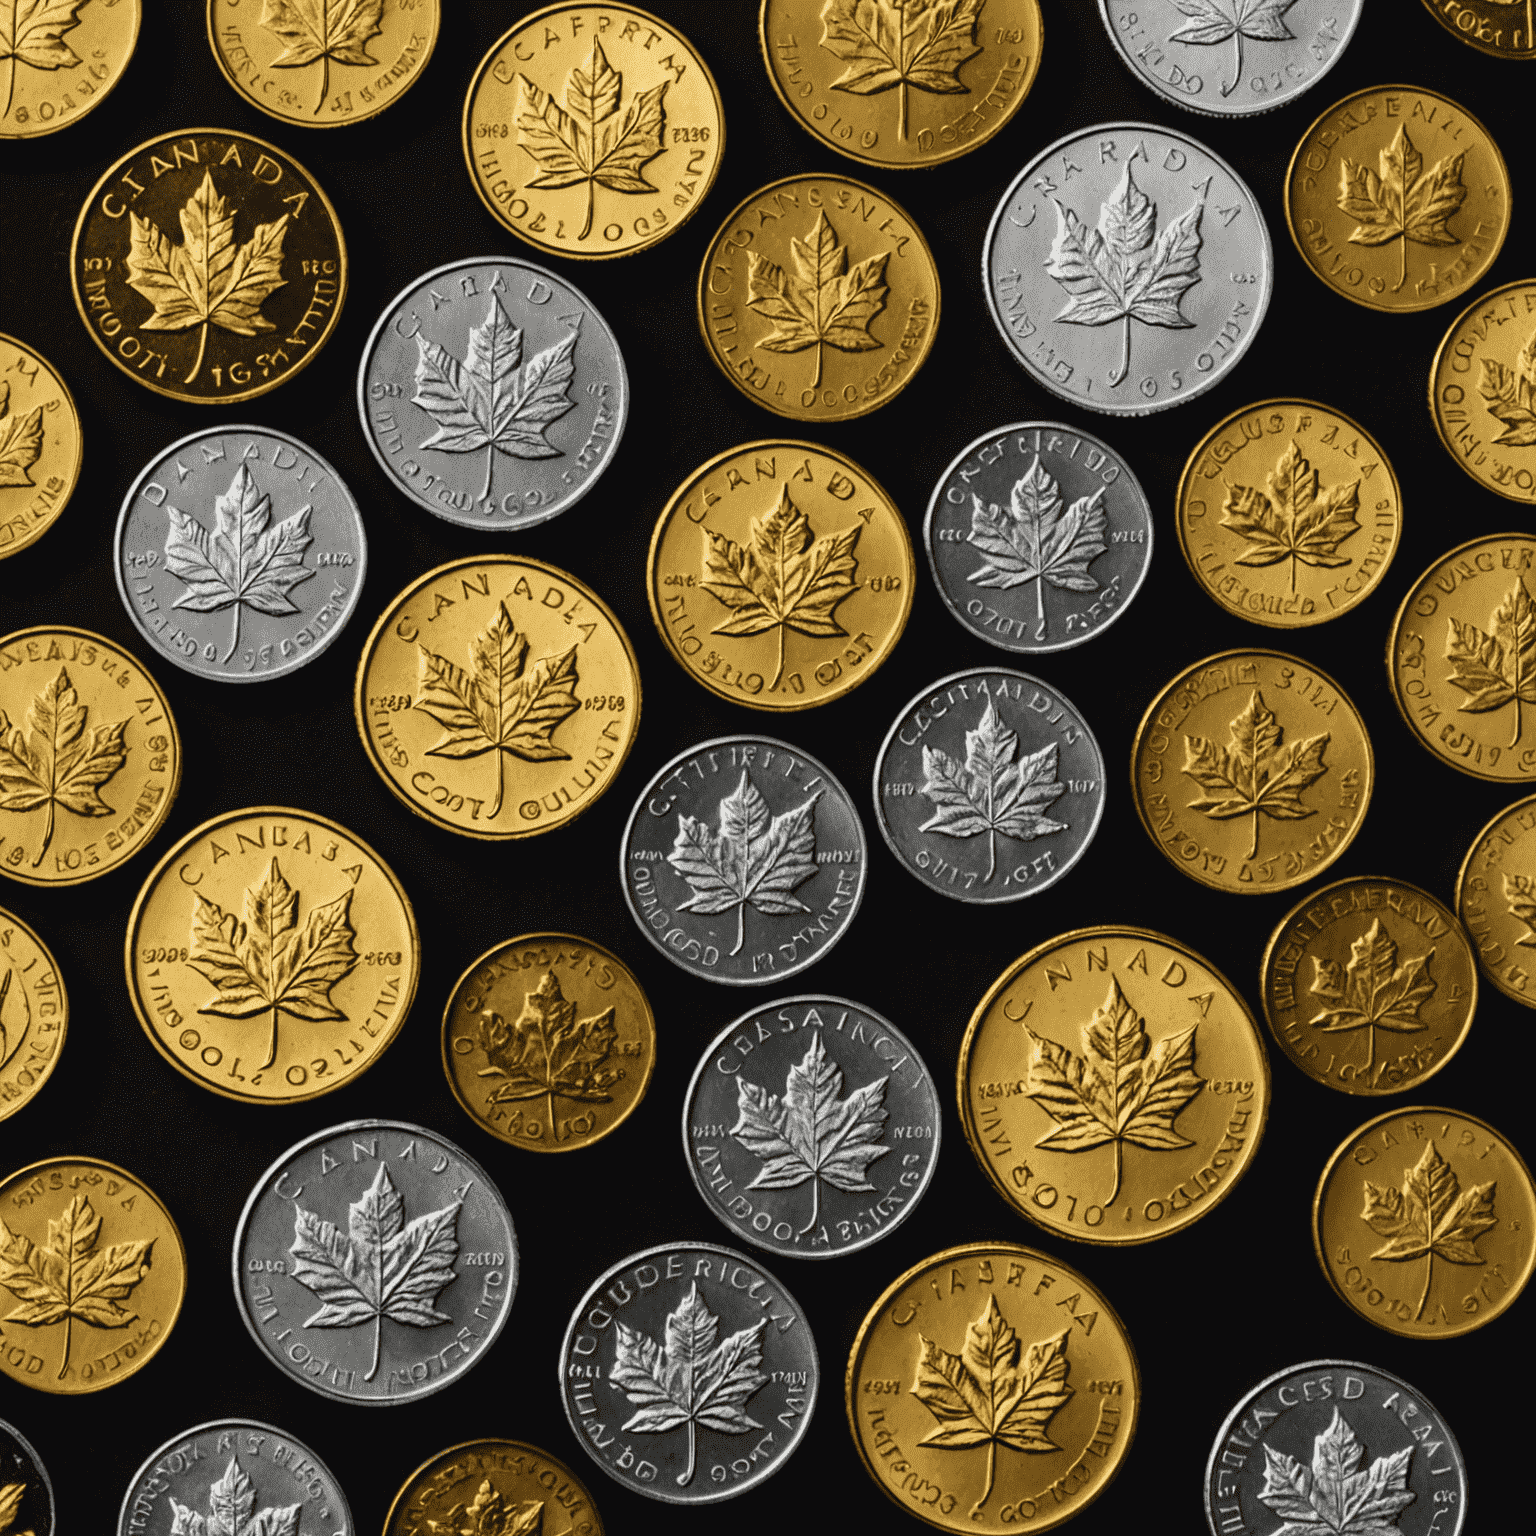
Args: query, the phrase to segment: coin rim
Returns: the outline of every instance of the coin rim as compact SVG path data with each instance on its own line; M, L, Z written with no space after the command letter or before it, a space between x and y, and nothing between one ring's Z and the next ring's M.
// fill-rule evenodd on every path
M28 1456L48 1497L49 1505L49 1522L46 1528L39 1531L35 1536L55 1536L56 1526L57 1500L45 1465L29 1440L8 1421L0 1419L0 1433L8 1434Z
M1494 57L1505 60L1522 60L1536 58L1536 50L1521 52L1498 50L1482 46L1474 37L1453 27L1447 22L1441 21L1439 13L1435 11L1433 0L1424 0L1425 6L1446 31L1487 57ZM1455 1532L1448 1535L1455 1536Z
M78 406L62 376L49 360L28 343L10 334L0 332L0 344L8 344L28 355L49 373L68 407L74 428L74 457L63 496L49 519L21 542L0 547L0 559L8 558L31 548L54 527L62 516L78 486L83 462L84 432Z
M1499 824L1521 808L1536 805L1536 793L1501 809L1476 833L1458 869L1454 889L1454 911L1471 944L1471 932L1462 916L1463 893L1474 855ZM1500 993L1520 1005L1529 1008L1536 1008L1536 997L1515 993L1505 986L1499 977L1484 961L1481 947L1472 943L1477 972Z
M59 1024L59 1037L53 1053L28 1091L19 1099L0 1103L0 1121L4 1121L33 1102L47 1085L62 1054L67 1040L69 1019L69 998L62 971L55 956L29 923L7 909L0 907L0 924L21 929L33 942L53 971L62 1003L62 1017Z
M134 18L127 49L121 66L105 88L98 90L79 113L39 132L30 134L11 134L0 131L0 140L15 141L45 138L74 125L109 96L127 72L133 61L142 24L143 7L140 0L131 0Z

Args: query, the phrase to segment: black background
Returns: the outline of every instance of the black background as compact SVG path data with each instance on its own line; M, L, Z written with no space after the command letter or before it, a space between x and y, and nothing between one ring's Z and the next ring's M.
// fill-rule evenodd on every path
M1047 1237L998 1201L962 1140L949 1086L968 1013L993 978L1024 949L1069 927L1119 920L1164 928L1207 955L1257 1004L1256 964L1291 896L1220 896L1174 871L1139 827L1124 777L1134 726L1156 689L1194 659L1235 645L1279 645L1329 670L1365 714L1380 777L1362 833L1329 874L1396 874L1451 900L1456 868L1479 827L1517 795L1454 773L1410 739L1386 688L1382 651L1395 604L1421 570L1455 542L1529 524L1528 512L1475 488L1437 442L1425 404L1428 362L1458 307L1382 316L1338 299L1305 269L1285 230L1281 184L1289 153L1315 115L1355 88L1408 79L1476 110L1514 163L1512 232L1486 286L1527 276L1530 70L1461 46L1412 0L1371 0L1351 47L1319 88L1282 110L1240 123L1185 115L1150 95L1119 62L1089 0L1045 0L1044 64L1024 107L989 145L937 171L886 172L843 161L791 121L768 85L747 0L653 0L706 56L724 96L728 143L718 184L690 224L641 256L562 266L617 331L632 377L634 410L615 464L576 509L506 544L574 572L614 606L638 650L646 696L637 747L612 790L574 826L524 842L492 846L445 834L412 816L368 768L351 715L352 676L367 628L400 588L431 565L481 551L485 539L433 519L388 487L359 433L354 382L364 337L394 294L432 265L501 252L547 261L503 231L473 194L459 128L467 80L490 44L529 7L452 3L424 78L378 119L321 133L268 120L233 94L210 56L202 0L150 4L127 77L91 116L51 138L0 146L0 327L40 349L64 374L84 416L85 473L58 526L0 568L0 634L42 622L94 627L145 659L171 698L186 744L182 791L152 851L83 888L48 891L7 883L0 895L57 953L72 1008L62 1060L38 1098L0 1126L0 1168L61 1154L104 1156L147 1180L181 1225L191 1274L180 1324L149 1366L109 1391L66 1400L0 1381L0 1413L32 1439L52 1471L64 1534L108 1531L139 1461L186 1426L225 1414L265 1418L307 1442L336 1472L368 1536L411 1469L450 1443L487 1434L529 1439L570 1462L590 1485L612 1533L647 1520L678 1531L780 1532L787 1517L837 1531L863 1520L909 1528L862 1469L848 1437L840 1387L852 1336L873 1298L903 1269L944 1246L987 1237L1033 1243L1085 1272L1118 1307L1142 1362L1144 1414L1121 1476L1074 1530L1201 1529L1201 1469L1220 1420L1257 1378L1311 1356L1354 1357L1404 1375L1447 1414L1469 1459L1474 1530L1489 1530L1526 1472L1517 1455L1530 1299L1490 1327L1451 1342L1402 1341L1353 1316L1329 1289L1310 1248L1309 1205L1323 1161L1353 1128L1394 1101L1353 1099L1314 1084L1274 1053L1274 1101L1262 1150L1234 1195L1185 1232L1122 1252ZM971 438L1014 419L1061 419L1104 435L1136 470L1153 503L1158 542L1141 596L1106 634L1034 665L1082 709L1111 764L1110 802L1094 846L1049 899L992 910L928 893L894 864L870 820L870 777L878 742L906 699L942 673L1004 660L946 614L922 562L910 627L884 669L830 707L776 719L723 703L686 679L660 643L646 608L642 570L653 522L674 487L706 457L756 437L814 434L755 408L708 361L693 316L698 265L719 221L758 185L797 171L853 174L898 198L933 245L944 289L937 343L915 382L873 416L822 433L890 488L916 537L936 475ZM792 985L849 995L890 1016L924 1051L946 1097L945 1143L933 1188L899 1231L862 1253L822 1263L770 1262L810 1314L822 1358L822 1396L806 1442L773 1480L724 1509L661 1509L610 1482L570 1435L556 1395L556 1347L572 1307L592 1277L631 1251L670 1238L730 1241L692 1190L678 1137L683 1091L701 1046L734 1015L770 999L695 981L657 955L630 924L616 875L618 838L634 797L654 768L704 736L764 728L818 755L850 786L865 816L872 861L865 905L835 951ZM126 915L140 883L170 842L215 813L255 803L293 804L338 819L380 850L412 895L423 935L424 973L413 1014L379 1065L335 1094L291 1108L252 1108L220 1099L172 1071L141 1032L126 995L121 957ZM977 263L986 221L1019 166L1059 134L1108 118L1141 118L1189 132L1228 159L1258 194L1273 240L1277 283L1266 323L1235 373L1197 402L1136 422L1081 414L1037 390L1010 359L985 310ZM509 1325L486 1358L439 1396L398 1409L338 1406L285 1379L256 1350L235 1312L228 1265L236 1217L255 1178L285 1147L325 1125L373 1115L419 1121L461 1142L497 1179L517 1221L524 1271ZM68 241L84 196L108 165L143 140L196 125L224 125L276 141L314 174L338 208L353 262L344 315L328 346L295 381L228 414L155 397L111 366L88 338L69 291ZM199 681L146 651L115 591L109 547L121 497L141 466L173 439L227 419L274 426L312 442L349 480L367 519L371 564L359 613L329 652L294 676L242 688ZM1384 445L1404 485L1403 546L1379 590L1351 614L1315 629L1277 634L1228 617L1199 592L1180 559L1171 515L1175 478L1195 440L1228 411L1279 394L1316 398L1356 416ZM453 979L491 943L539 928L577 931L618 951L643 979L659 1020L659 1064L647 1098L622 1129L594 1148L551 1158L510 1149L476 1130L451 1097L439 1061L440 1015ZM1519 1139L1534 1059L1532 1014L1487 988L1467 1045L1420 1099L1479 1114Z

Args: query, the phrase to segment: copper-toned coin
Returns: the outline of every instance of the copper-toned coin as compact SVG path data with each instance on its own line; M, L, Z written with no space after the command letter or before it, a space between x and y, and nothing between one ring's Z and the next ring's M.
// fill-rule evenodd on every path
M1529 1007L1536 1007L1536 796L1519 801L1494 817L1477 835L1461 866L1456 885L1456 909L1474 944L1484 977L1506 996Z
M538 1447L512 1440L484 1439L453 1446L424 1463L409 1477L393 1501L385 1521L384 1536L420 1536L467 1532L471 1536L604 1536L603 1523L587 1488L566 1464Z
M0 1023L0 1119L7 1118L29 1103L50 1077L64 1043L68 1021L68 1000L56 961L41 939L28 925L10 913L0 910Z
M42 356L18 339L0 334L0 559L29 547L50 528L62 512L78 482L82 459L82 433L78 409L63 379Z
M141 0L12 0L0 49L0 79L4 80L3 104L0 108L0 138L36 138L67 127L98 105L116 87L133 55L141 22Z
M1424 0L1424 4L1446 30L1480 52L1494 57L1526 59L1536 57L1536 26L1530 5L1517 0Z

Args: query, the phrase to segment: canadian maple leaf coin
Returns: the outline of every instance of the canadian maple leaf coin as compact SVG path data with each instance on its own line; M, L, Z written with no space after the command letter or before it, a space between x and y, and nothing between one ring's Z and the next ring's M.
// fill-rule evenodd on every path
M141 0L123 0L112 6L97 0L4 0L0 5L0 110L0 139L37 138L70 126L103 101L120 80L134 54L142 15Z
M37 1452L19 1430L0 1419L0 1532L24 1536L55 1536L55 1497L46 1467Z
M8 912L0 910L0 1121L26 1106L41 1091L55 1068L66 1037L69 1012L68 999L57 962L41 938L25 922Z
M437 1536L593 1536L605 1536L602 1519L588 1489L569 1466L543 1449L520 1441L488 1438L451 1446L425 1462L405 1480L384 1521L384 1536L415 1536L422 1531Z
M1457 878L1455 909L1474 947L1483 976L1504 995L1528 1007L1536 1007L1536 966L1531 953L1536 947L1536 836L1536 796L1509 805L1480 830L1464 858Z
M42 355L18 339L0 333L0 474L0 559L33 545L60 517L78 482L83 454L79 412L64 380Z
M1467 0L1452 7L1443 0L1424 0L1425 5L1447 31L1464 43L1487 55L1500 58L1529 59L1536 55L1536 18L1526 0Z

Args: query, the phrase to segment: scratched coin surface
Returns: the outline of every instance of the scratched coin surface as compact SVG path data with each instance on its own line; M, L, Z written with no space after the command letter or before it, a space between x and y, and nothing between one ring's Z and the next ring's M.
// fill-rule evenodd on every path
M500 532L535 526L570 508L592 488L613 459L628 418L631 393L618 343L604 318L574 284L544 267L511 258L483 258L452 263L427 273L396 296L376 324L363 353L358 378L358 405L365 439L394 486L429 512L464 527Z
M314 814L282 807L255 807L226 813L191 831L168 852L143 884L129 918L125 950L128 991L142 1027L160 1054L182 1074L211 1091L250 1104L283 1104L314 1098L350 1082L374 1063L398 1032L412 1004L421 968L420 943L411 903L391 870L370 847L338 824Z
M857 809L841 782L821 763L791 744L763 735L739 735L706 741L672 759L651 778L630 815L620 847L620 875L630 913L650 942L675 964L696 976L725 985L767 985L797 974L822 957L840 939L861 904L867 876L867 846Z
M66 1038L69 1010L67 993L57 963L41 938L22 920L0 908L0 1017L0 1121L22 1109L40 1092L54 1070Z
M68 127L99 104L117 85L133 56L141 22L141 0L54 0L50 3L13 3L4 59L0 61L5 81L4 107L0 109L0 139L36 138Z
M1025 164L997 206L982 249L983 285L990 312L1011 354L1037 384L1075 405L1114 415L1141 415L1166 409L1203 393L1227 376L1248 349L1268 308L1273 285L1273 256L1266 225L1254 194L1226 161L1186 134L1150 123L1101 124L1060 139Z
M0 559L29 547L54 525L77 486L83 457L81 422L76 404L61 376L40 353L15 338L0 333Z
M8 1510L13 1529L21 1536L55 1536L55 1498L45 1465L36 1451L21 1433L9 1423L0 1419L0 1498L6 1502L0 1507Z
M698 1505L729 1499L756 1487L780 1469L802 1441L813 1414L819 1385L818 1355L808 1319L796 1300L757 1261L733 1249L709 1243L661 1244L628 1256L594 1281L574 1311L559 1354L561 1399L573 1433L600 1468L631 1491L664 1503Z
M1527 59L1536 57L1536 32L1530 7L1513 0L1424 0L1425 5L1446 30L1482 53L1505 59Z
M899 1276L876 1301L858 1330L845 1374L845 1409L859 1456L880 1488L907 1513L950 1533L1046 1531L1084 1511L1114 1479L1131 1447L1141 1404L1140 1370L1124 1326L1104 1295L1083 1275L1043 1253L1010 1242L966 1244L936 1253Z
M521 1269L512 1219L501 1193L482 1168L445 1137L416 1125L392 1120L359 1120L330 1127L294 1145L263 1174L245 1203L234 1240L232 1277L241 1318L263 1354L287 1377L332 1400L368 1407L418 1401L462 1377L491 1348L507 1320Z
M604 1536L604 1524L588 1490L568 1465L537 1446L506 1439L481 1439L450 1447L416 1468L396 1496L385 1519L384 1536L419 1536L423 1533L469 1532L471 1536L520 1536Z
M1536 1005L1536 883L1536 796L1519 801L1499 813L1479 832L1462 863L1457 879L1455 900L1457 913L1474 945L1484 977L1504 995L1530 1008Z

